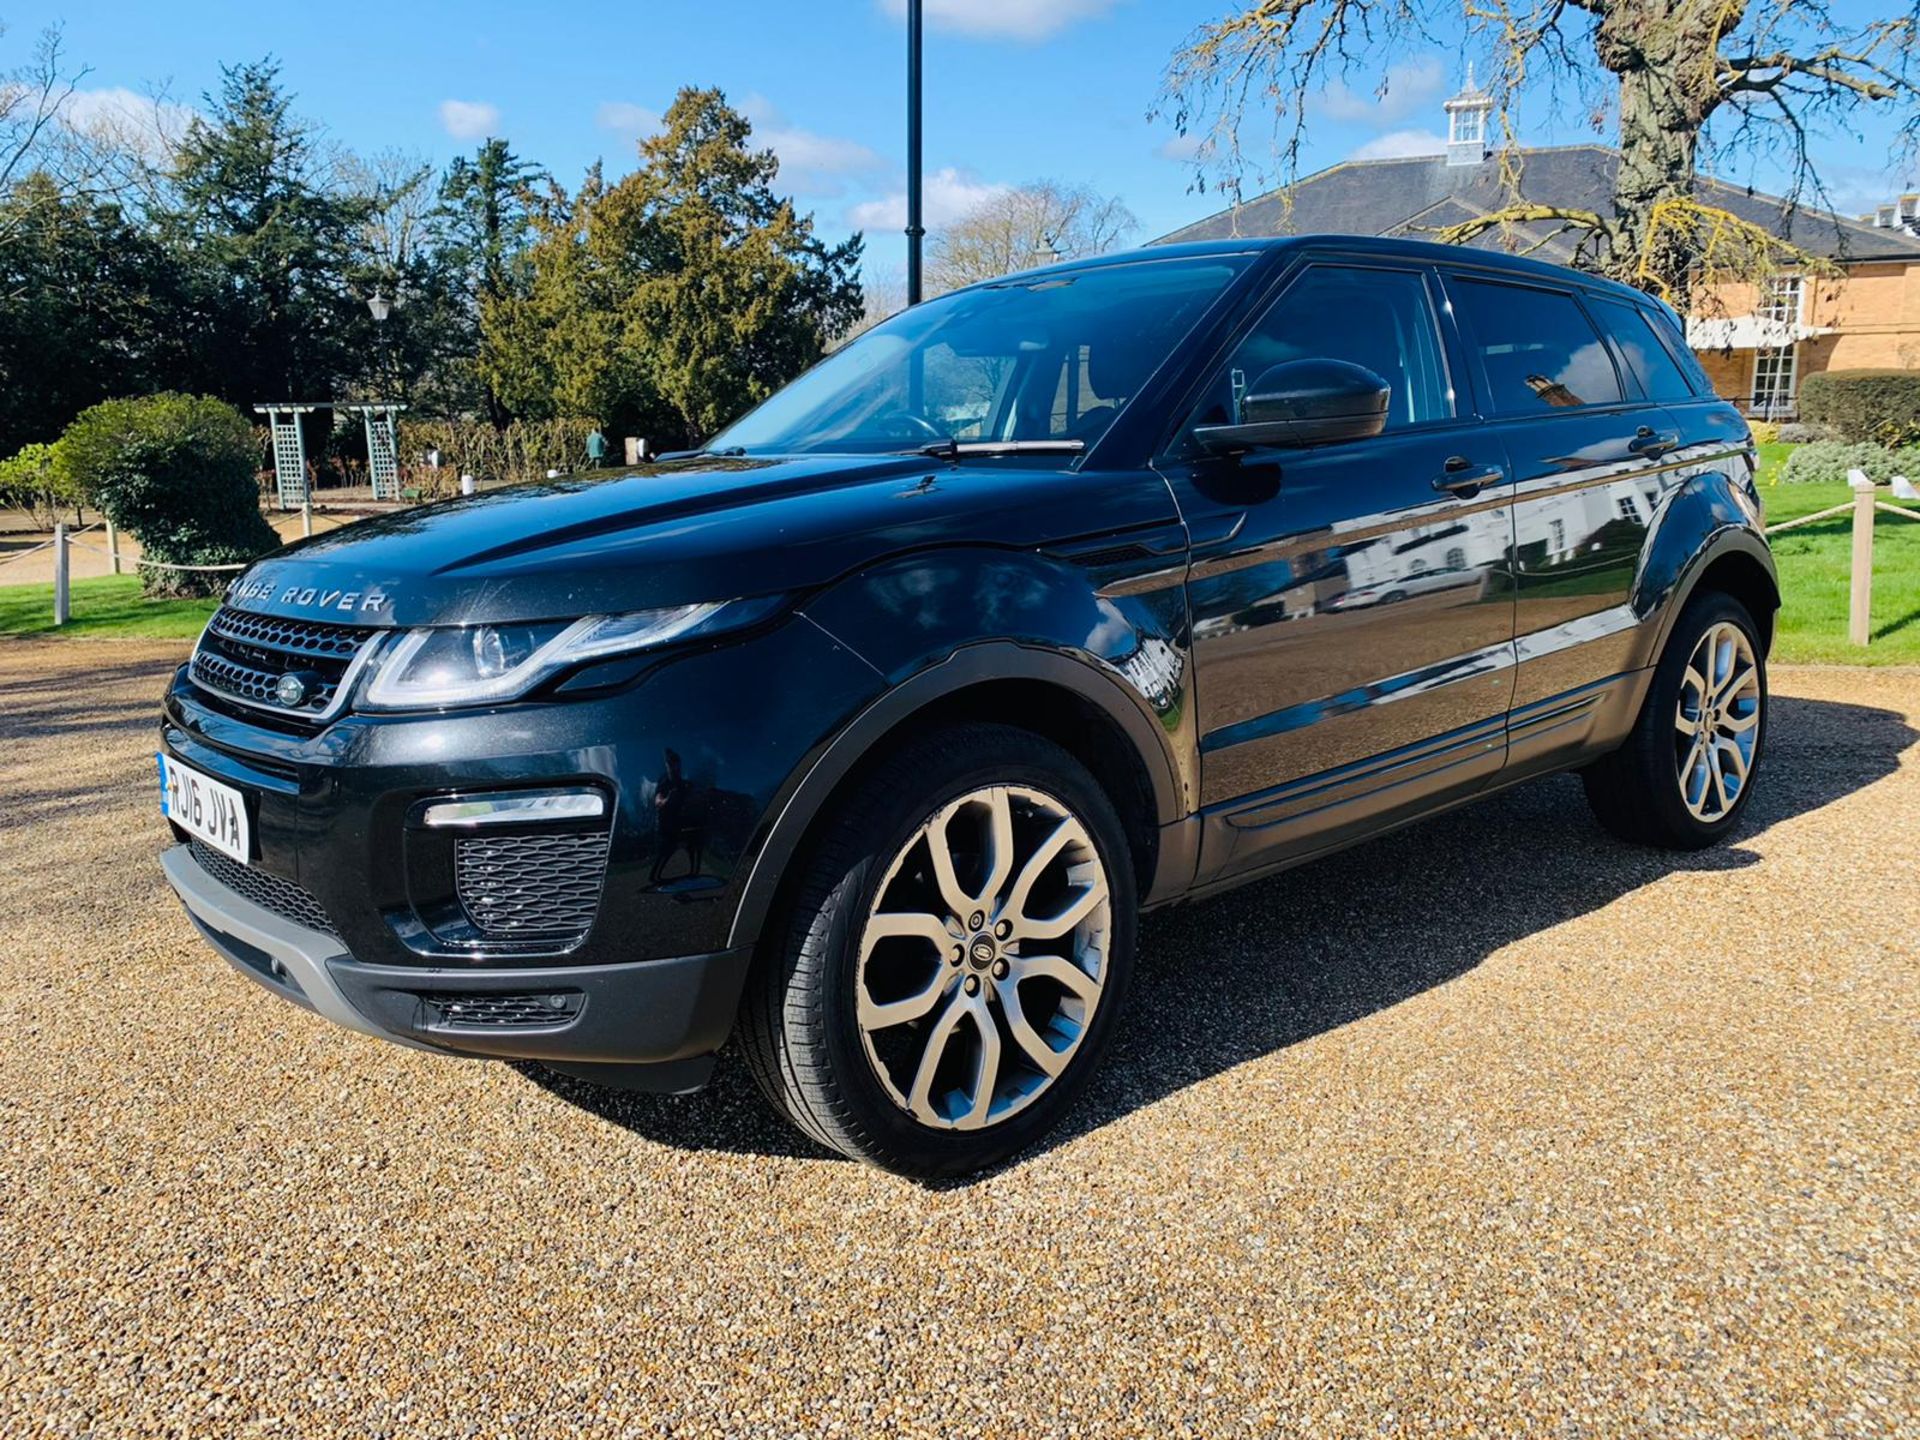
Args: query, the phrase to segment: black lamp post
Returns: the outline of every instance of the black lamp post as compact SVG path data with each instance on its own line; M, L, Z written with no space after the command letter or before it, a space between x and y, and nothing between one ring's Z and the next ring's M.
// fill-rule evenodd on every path
M907 92L907 302L909 306L920 303L922 296L922 240L925 232L922 220L922 147L921 124L922 96L922 0L908 0L907 15L908 51Z

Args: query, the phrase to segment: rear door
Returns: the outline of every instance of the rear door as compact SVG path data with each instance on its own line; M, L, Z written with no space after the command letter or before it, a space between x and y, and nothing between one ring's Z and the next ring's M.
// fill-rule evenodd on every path
M1455 389L1449 343L1426 267L1329 256L1304 265L1223 351L1160 467L1174 489L1193 538L1189 586L1203 798L1210 814L1202 877L1255 868L1338 843L1379 824L1473 792L1501 768L1512 677L1513 599L1505 573L1511 539L1510 490L1498 441L1480 433ZM1312 448L1258 451L1231 459L1208 457L1191 444L1191 427L1229 419L1239 395L1272 365L1303 358L1335 358L1363 365L1389 382L1388 428L1379 437Z
M1516 645L1518 661L1509 745L1509 766L1520 771L1553 768L1583 747L1614 689L1630 684L1640 648L1639 619L1629 601L1648 531L1676 477L1672 459L1681 439L1675 417L1646 396L1646 382L1626 365L1627 356L1603 337L1598 305L1576 286L1461 269L1449 269L1444 278L1491 431L1503 445L1514 483Z

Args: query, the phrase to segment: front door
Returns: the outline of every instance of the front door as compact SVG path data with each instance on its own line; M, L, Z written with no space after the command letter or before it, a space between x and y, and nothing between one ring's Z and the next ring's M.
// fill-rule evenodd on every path
M1499 445L1484 438L1456 402L1447 343L1432 302L1433 282L1418 268L1326 261L1301 269L1234 346L1188 419L1188 427L1234 418L1237 397L1270 366L1302 357L1336 358L1363 365L1389 382L1389 425L1377 439L1220 458L1201 455L1182 432L1162 465L1189 525L1194 550L1189 577L1203 797L1209 816L1201 879L1272 864L1342 842L1378 824L1470 794L1501 768L1513 675L1510 488Z

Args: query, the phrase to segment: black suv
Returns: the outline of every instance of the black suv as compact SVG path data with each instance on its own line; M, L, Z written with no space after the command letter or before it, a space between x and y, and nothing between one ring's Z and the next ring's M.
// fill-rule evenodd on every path
M210 943L267 988L356 1030L455 1055L526 1058L611 1084L682 1091L702 1083L731 1035L774 1104L821 1143L911 1174L957 1173L998 1161L1042 1133L1094 1076L1132 976L1137 912L1258 877L1541 773L1580 766L1600 822L1630 841L1693 848L1722 837L1747 803L1766 739L1766 655L1778 600L1745 422L1710 391L1671 311L1633 290L1544 264L1412 242L1315 237L1151 249L1019 275L924 303L846 346L695 454L428 505L287 548L237 581L166 697L162 734L168 877Z

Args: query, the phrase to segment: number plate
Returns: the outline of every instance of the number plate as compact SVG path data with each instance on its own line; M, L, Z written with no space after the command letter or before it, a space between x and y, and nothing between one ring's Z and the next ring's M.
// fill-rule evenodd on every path
M250 832L246 805L242 791L214 780L164 754L158 754L162 811L167 817L208 844L239 861L246 862L250 859Z

